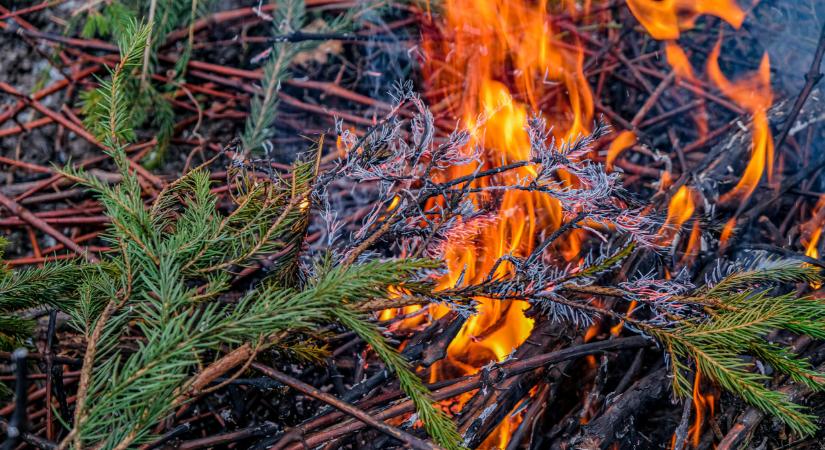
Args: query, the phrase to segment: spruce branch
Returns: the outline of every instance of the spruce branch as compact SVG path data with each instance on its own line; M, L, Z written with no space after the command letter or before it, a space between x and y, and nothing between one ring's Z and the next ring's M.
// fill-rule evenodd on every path
M269 151L265 146L270 136L272 127L277 114L279 93L283 82L290 76L289 68L294 58L300 53L311 49L322 40L279 39L280 36L287 36L299 33L305 24L305 5L303 0L277 0L277 6L274 11L272 46L267 50L269 54L263 68L263 77L260 92L252 98L250 105L250 114L245 123L244 133L242 135L243 148L247 152L263 153ZM341 16L327 24L323 31L331 33L345 28L351 20L350 13Z
M282 83L288 75L288 68L292 60L301 49L301 45L296 45L290 42L276 42L270 49L270 55L263 68L263 81L261 94L253 97L250 107L250 115L245 124L245 130L242 136L243 146L246 151L257 151L261 149L269 134L268 129L272 125L277 111L278 101L278 95ZM300 0L278 0L274 22L274 30L276 34L288 33L301 28L304 20L304 3Z
M100 85L93 93L86 97L87 105L83 108L86 115L86 126L92 131L96 138L112 149L118 149L125 143L132 141L135 137L132 127L133 101L126 86L131 80L131 71L140 67L147 39L151 29L150 25L142 24L132 18L118 25L124 30L118 39L118 47L120 51L120 62L110 72L110 80L99 80Z

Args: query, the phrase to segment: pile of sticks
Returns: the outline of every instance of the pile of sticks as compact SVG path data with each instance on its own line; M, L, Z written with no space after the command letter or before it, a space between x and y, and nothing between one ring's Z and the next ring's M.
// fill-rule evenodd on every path
M633 131L639 140L615 162L623 172L624 184L665 212L672 196L685 184L703 191L709 230L733 220L738 230L722 251L730 256L747 249L759 249L825 267L820 259L805 255L800 239L809 234L813 208L821 195L825 153L821 123L825 106L817 87L825 45L825 27L820 38L800 92L779 92L771 115L777 155L783 161L776 186L763 186L749 200L736 205L716 204L719 194L732 186L750 151L749 116L708 82L679 80L663 58L663 46L642 34L621 0L603 6L622 27L617 33L579 28L572 17L555 17L554 23L584 43L584 74L594 90L595 108L619 130ZM684 408L672 406L664 360L650 341L624 330L613 334L606 323L584 339L583 330L536 316L533 332L507 361L482 367L476 374L432 382L433 398L452 411L468 446L491 449L490 436L505 436L506 448L647 448L668 444L675 432L680 447L689 431L697 448L735 449L749 439L774 443L772 424L757 410L725 397L697 413L698 402L686 402ZM0 187L0 226L16 245L7 252L7 265L20 267L73 258L98 259L110 249L98 240L108 223L99 203L59 174L51 163L71 161L103 180L117 182L120 178L98 140L82 125L78 95L120 60L115 45L98 40L63 36L60 0L13 10L0 5L0 29L7 48L22 48L60 74L59 78L30 92L0 79L0 165L6 180ZM398 433L415 409L355 335L331 329L328 344L332 351L323 366L282 364L258 358L245 372L250 378L226 379L234 364L210 378L212 383L228 382L224 388L189 404L155 428L158 440L142 448L273 448L386 448L401 442L419 446ZM176 112L175 137L165 166L151 171L141 163L158 141L149 135L127 148L131 168L139 175L145 198L153 198L177 174L208 160L238 133L263 73L249 64L248 48L263 48L269 40L245 32L263 26L269 6L222 10L170 34L159 55L160 64L175 65L178 44L193 33L197 46L187 69L187 77L170 98ZM415 54L418 20L427 14L413 6L395 6L382 25L364 25L356 33L324 36L295 36L291 39L328 38L342 42L344 48L327 63L302 66L282 90L275 145L286 150L273 163L275 170L287 170L292 150L304 144L299 135L327 134L338 118L359 135L392 110L384 84ZM66 431L56 416L71 417L84 346L55 311L30 311L43 322L28 354L0 353L0 382L15 382L19 394L0 408L0 430L27 424L22 446L54 450ZM381 323L425 379L433 363L442 359L467 318L451 312L417 330L399 326L408 317L400 316ZM700 60L714 44L720 23L709 19L706 28L689 34L685 41ZM818 368L825 368L825 344L802 339L792 345ZM334 11L353 7L347 0L306 0L307 9ZM700 252L690 269L697 276L709 272L719 254ZM709 131L700 134L686 117L704 107L709 111ZM654 256L640 250L626 261L621 272L626 275ZM786 380L775 379L776 387L799 399L811 394ZM216 193L227 193L225 163L213 172ZM760 55L727 63L739 70L752 70ZM455 117L436 116L442 137L453 130ZM259 266L240 271L233 283L243 283L258 276ZM675 242L663 260L682 258L685 240ZM386 73L375 73L370 58L402 61L388 64ZM330 166L338 155L330 142L321 164ZM825 408L822 397L811 397L809 403L821 413ZM369 208L353 209L351 222L368 213ZM310 235L309 245L320 245L318 233ZM674 182L660 189L665 172ZM718 393L713 386L702 386L699 392ZM735 45L754 45L743 35ZM155 74L156 82L171 82L165 75ZM614 306L607 294L604 307Z

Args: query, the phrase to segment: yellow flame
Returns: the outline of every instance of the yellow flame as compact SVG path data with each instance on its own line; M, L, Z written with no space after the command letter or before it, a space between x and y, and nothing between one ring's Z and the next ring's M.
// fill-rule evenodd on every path
M811 213L811 218L800 226L801 236L800 240L805 249L805 255L811 258L820 259L819 246L822 235L823 228L825 225L825 194L820 196L818 201ZM823 285L817 281L810 284L813 289L820 289Z
M530 142L525 127L529 113L543 110L556 138L567 139L587 132L595 114L592 94L583 70L584 50L575 37L556 33L547 2L496 0L445 0L443 4L443 23L435 24L438 28L426 36L449 35L449 39L425 39L423 44L429 64L424 68L431 104L447 102L454 115L474 130L469 148L483 147L483 164L485 169L530 158ZM445 252L448 273L440 282L441 288L452 288L463 272L465 283L476 283L487 277L495 262L503 255L527 256L533 250L538 232L556 230L563 220L559 202L546 195L521 191L511 191L500 195L479 194L473 201L498 205L495 221L485 221L477 226L475 238L468 242L448 242ZM448 348L446 358L433 366L430 377L434 380L475 372L490 360L503 360L528 337L534 322L525 316L526 302L483 299L479 301L479 314L470 317ZM533 166L497 175L497 180L482 179L474 183L476 187L511 183L536 176ZM571 259L578 257L580 233L569 233L565 241L557 244L555 250ZM490 437L503 448L517 423L506 423ZM449 168L442 176L445 180L473 173L475 166ZM581 13L580 2L565 0L562 9L574 16ZM512 268L503 263L495 271L494 276L505 277ZM434 318L447 313L446 306L433 310ZM576 184L573 176L564 176L562 182Z
M460 101L451 105L453 112L474 130L470 147L482 146L485 169L530 158L530 143L525 127L529 111L548 110L547 118L553 125L556 138L569 138L588 131L594 109L591 91L583 72L584 51L576 40L562 42L553 29L550 12L546 2L525 2L501 0L446 0L443 5L444 21L437 32L451 39L425 39L424 47L431 64L425 69L431 93L442 92L433 96L434 103L444 100L458 88ZM556 229L563 221L560 205L548 196L512 190L493 200L487 194L476 197L477 202L497 201L499 214L495 221L480 224L473 242L448 243L445 252L448 274L440 282L442 288L453 287L463 271L465 283L476 283L485 278L498 258L506 254L526 256L533 250L538 231ZM505 358L526 339L533 327L533 321L522 314L527 305L520 301L497 301L479 299L479 314L469 318L448 349L445 361L435 364L432 379L475 372L484 363ZM498 177L495 183L500 184L536 176L534 167L524 167ZM475 167L451 167L442 177L449 179L472 173ZM563 245L567 255L575 257L579 249L576 235ZM495 276L505 276L511 268L504 264L497 268ZM446 306L432 312L437 318L446 313ZM568 12L576 10L575 2L567 1ZM487 186L492 180L477 181L476 186ZM565 90L551 89L560 84Z
M427 57L424 72L429 101L470 128L472 139L467 151L481 147L483 170L528 158L530 154L529 139L524 127L529 114L539 110L553 127L554 138L567 139L587 132L594 115L593 95L584 72L584 49L574 33L559 33L554 28L552 4L571 17L585 17L591 1L540 2L523 0L443 0L443 20L429 23L422 46ZM498 206L496 219L463 224L473 229L473 238L447 242L444 254L448 272L439 282L439 288L452 288L462 275L465 283L476 283L486 278L502 255L526 256L533 250L538 233L556 230L563 223L560 204L548 196L524 191L510 191L503 194L480 193L473 200L488 209L491 204ZM447 356L431 368L432 381L475 372L490 360L503 360L528 337L534 322L522 314L527 304L520 301L494 301L483 298L479 300L479 314L470 317L447 349ZM691 28L700 14L714 15L739 28L745 16L734 0L628 0L628 7L655 39L677 39L681 31ZM670 240L682 225L693 216L695 208L692 191L682 186L671 201L661 238ZM536 174L532 166L475 181L473 187L512 183L517 179L529 179ZM555 245L554 251L569 261L577 260L583 231L576 229ZM686 56L674 43L667 57L674 66L683 64L677 75L688 81L696 80ZM632 132L619 134L608 150L609 164L636 139ZM477 169L474 165L450 168L438 175L445 180L465 176ZM500 446L506 446L513 424L501 425L491 438ZM505 263L496 268L492 276L503 277L512 269ZM448 311L446 306L432 308L432 316L440 317ZM560 174L561 182L576 185L572 175ZM698 242L699 225L695 222L690 241ZM587 333L586 339L593 339L600 330L594 325Z
M822 227L815 229L811 236L810 240L806 247L805 255L812 258L819 259L818 245L821 235Z

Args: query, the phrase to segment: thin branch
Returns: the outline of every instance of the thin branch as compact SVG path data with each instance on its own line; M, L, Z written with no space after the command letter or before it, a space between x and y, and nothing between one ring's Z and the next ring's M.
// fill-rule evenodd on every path
M397 440L403 442L413 449L422 450L430 450L440 448L433 444L425 442L403 431L382 422L359 409L301 381L280 372L272 368L259 363L253 363L254 368L264 373L268 376L307 395L330 405Z

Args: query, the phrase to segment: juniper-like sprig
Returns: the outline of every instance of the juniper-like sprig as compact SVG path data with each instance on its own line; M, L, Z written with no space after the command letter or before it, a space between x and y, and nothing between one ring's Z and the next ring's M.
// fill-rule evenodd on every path
M23 312L42 307L47 307L63 310L72 309L76 303L77 279L83 276L90 268L73 262L57 262L44 266L12 270L0 263L0 350L10 351L21 345L30 337L36 321L22 317ZM0 259L8 242L5 238L0 237Z
M691 391L690 362L704 375L752 405L782 420L796 433L807 436L815 431L814 417L782 393L771 389L765 384L771 379L760 372L755 362L759 361L796 381L816 390L825 389L825 374L815 371L806 360L765 339L772 330L784 330L820 338L825 330L825 303L818 299L798 297L794 294L772 295L767 291L744 288L733 292L707 294L700 297L710 313L694 318L686 317L667 326L654 327L640 322L634 325L641 331L657 338L671 356L674 392L678 397L689 398ZM757 270L746 274L734 273L728 277L732 286L737 277L750 277L754 283L778 283L788 281L789 265L785 264L785 272L779 276L768 271L759 276ZM800 282L820 278L814 269L797 266L794 281Z
M86 103L84 107L85 120L84 124L98 139L111 148L118 148L124 143L134 139L134 102L130 95L127 86L133 79L131 71L141 66L142 59L147 37L150 31L150 26L139 22L131 17L119 25L124 31L118 38L118 46L120 50L120 61L114 69L110 69L110 79L98 79L99 87L85 97Z
M121 252L112 256L110 263L119 269L106 278L83 284L83 290L90 292L72 314L88 339L94 339L94 329L103 319L100 305L88 305L90 298L104 298L112 310L100 333L83 410L78 414L74 440L111 449L148 441L152 425L179 404L180 392L185 392L194 372L209 351L275 336L282 331L309 330L316 324L337 321L351 328L373 346L389 368L398 375L402 388L414 401L422 418L430 420L427 427L444 447L457 448L458 438L452 423L430 403L422 383L375 329L349 307L364 299L385 296L390 285L401 284L421 270L434 267L434 262L414 259L381 261L319 269L304 286L285 286L276 279L267 280L232 306L206 301L228 290L228 271L218 269L242 265L259 254L250 248L271 252L273 247L258 244L287 241L294 233L306 233L289 221L272 219L289 209L305 215L299 203L279 203L273 199L302 198L302 194L287 183L268 187L269 196L253 192L238 209L254 209L254 214L241 213L246 224L234 226L228 216L217 215L214 195L210 191L209 175L199 170L172 184L148 210L142 204L136 177L124 169L122 185L110 187L84 177L83 172L71 172L73 178L84 181L98 193L112 220L109 240ZM137 334L147 344L128 354L115 344L131 322L137 325ZM225 251L227 244L241 240L244 253ZM264 234L246 233L267 228Z
M155 138L156 146L148 155L145 164L151 168L162 160L174 132L175 119L172 104L167 97L178 90L182 82L191 53L193 42L192 28L196 20L208 13L212 0L173 1L169 0L137 1L115 1L92 5L85 10L86 21L81 34L86 37L100 36L105 38L110 37L123 49L125 40L136 40L135 29L130 23L146 23L146 34L140 35L140 76L126 78L118 90L123 98L132 106L122 119L130 122L129 128L133 129L148 122L156 129ZM190 27L190 36L175 63L174 70L165 73L172 73L170 82L159 84L152 82L151 77L158 65L157 50L165 41L168 34L176 29ZM100 102L108 101L99 88L81 92L83 103L82 111L85 116L84 125L100 138L102 124L97 117L98 111L109 106Z
M273 124L277 109L279 92L282 84L286 79L291 61L300 50L301 45L288 42L276 42L269 50L270 54L263 68L263 80L260 94L253 97L250 107L250 115L245 124L245 129L242 139L245 150L259 152L268 137L270 128ZM305 10L303 1L297 0L280 0L275 11L275 17L273 21L273 30L275 34L286 34L299 30L303 25Z
M121 114L128 109L128 99L119 91L140 63L140 53L148 28L136 24L133 38L123 40L122 61L99 90L103 101L99 103L100 136L120 169L123 180L114 187L70 166L62 174L87 186L96 193L112 223L105 238L115 250L105 261L109 270L101 270L98 265L87 265L87 274L79 279L76 305L62 305L87 343L76 408L74 428L63 444L118 450L147 442L152 436L151 427L184 401L197 368L207 364L207 356L225 346L257 341L265 347L276 344L279 332L307 330L332 321L350 327L375 348L415 404L428 430L442 446L460 449L460 439L453 423L430 402L427 389L378 331L353 309L359 301L386 296L391 285L417 284L410 278L435 264L425 260L374 260L345 265L318 267L311 276L299 276L298 257L305 237L319 157L296 161L289 178L254 179L253 171L240 171L234 181L235 207L227 214L218 214L217 199L211 191L210 174L198 168L166 186L149 206L145 205L137 177L129 168L123 147L134 138L130 122ZM269 276L236 303L214 301L229 289L230 271L272 254L279 255ZM144 344L135 349L126 350L117 343L131 333Z
M301 52L310 50L320 43L316 41L295 41L288 39L276 39L267 51L269 53L263 68L263 77L259 93L252 98L249 116L246 121L242 139L244 151L265 154L271 151L271 145L267 147L277 112L281 87L289 75L289 69L294 58ZM272 21L274 36L289 36L300 31L305 25L306 17L304 0L277 0ZM326 33L338 32L344 29L352 19L349 13L340 16L327 23L322 31Z
M677 292L666 289L651 291L647 299L640 297L640 292L621 291L612 293L624 298L644 301L643 308L651 310L650 319L623 317L629 328L656 338L662 345L671 364L673 393L679 398L689 398L692 391L692 371L697 370L723 388L735 394L750 404L778 418L800 435L809 435L816 430L813 416L782 393L766 385L771 379L760 371L759 363L771 367L776 373L783 374L813 390L825 390L825 375L813 369L808 361L776 343L769 342L767 338L772 331L780 330L821 339L825 334L825 303L821 299L801 297L793 293L775 293L777 287L797 283L822 282L820 270L798 262L769 260L763 263L731 271L714 286Z

